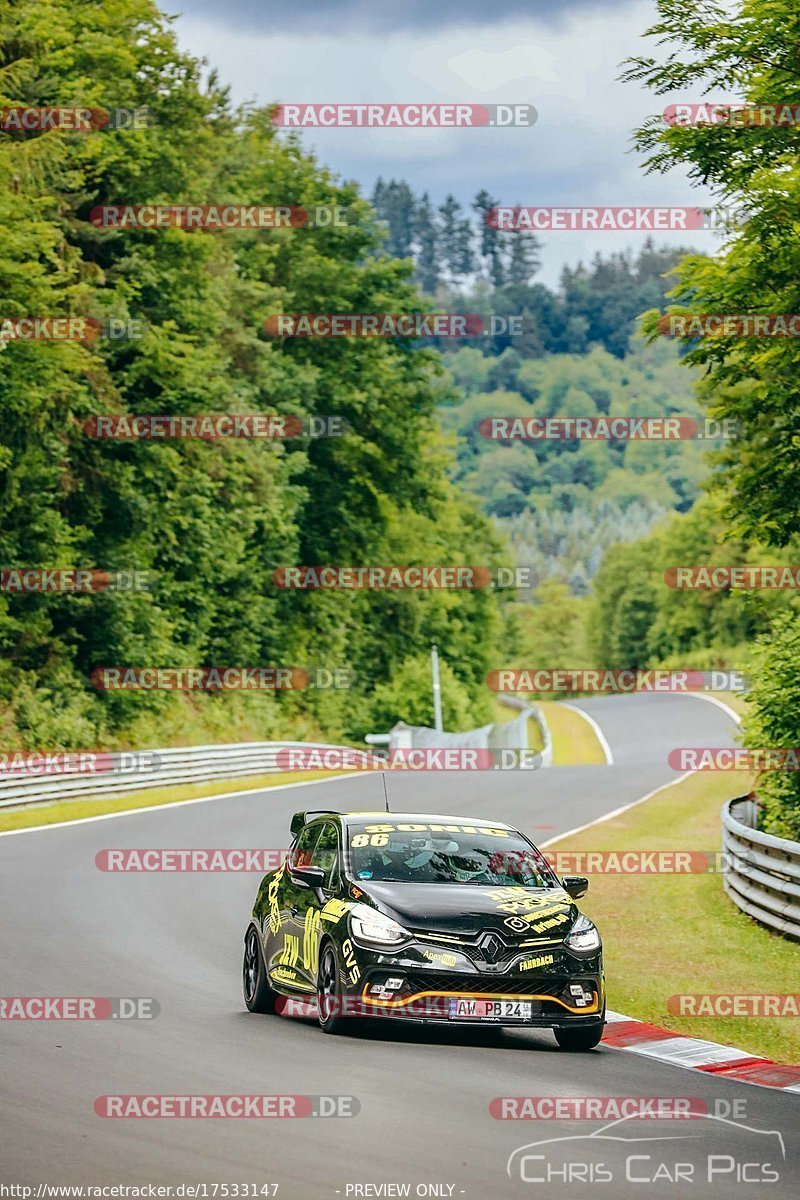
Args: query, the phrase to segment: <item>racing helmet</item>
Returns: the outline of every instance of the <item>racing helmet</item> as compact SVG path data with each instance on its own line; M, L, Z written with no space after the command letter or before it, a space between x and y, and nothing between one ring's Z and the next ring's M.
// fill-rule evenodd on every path
M489 872L490 856L480 851L474 850L467 854L462 853L448 854L444 856L444 864L454 879L460 882L469 882Z

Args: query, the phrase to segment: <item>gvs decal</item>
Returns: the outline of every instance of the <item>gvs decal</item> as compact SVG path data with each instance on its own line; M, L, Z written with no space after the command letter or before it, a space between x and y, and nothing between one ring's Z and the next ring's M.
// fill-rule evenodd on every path
M342 943L342 952L347 970L346 974L351 985L355 985L361 977L361 973L358 966L353 945L349 938Z

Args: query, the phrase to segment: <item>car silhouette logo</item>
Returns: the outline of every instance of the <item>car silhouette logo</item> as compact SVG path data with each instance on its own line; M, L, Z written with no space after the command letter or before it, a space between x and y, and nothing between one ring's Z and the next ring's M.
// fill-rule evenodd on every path
M772 1144L779 1148L782 1161L786 1159L785 1143L781 1131L761 1129L748 1125L743 1122L708 1113L696 1114L697 1120L691 1124L686 1132L670 1134L655 1134L648 1136L625 1136L629 1129L637 1129L636 1122L641 1119L636 1116L626 1116L607 1123L592 1133L544 1139L519 1147L510 1154L507 1161L507 1174L512 1178L512 1165L516 1165L524 1182L535 1182L525 1176L524 1165L527 1152L553 1146L569 1144L575 1149L579 1147L586 1153L590 1147L595 1147L604 1142L620 1143L630 1146L645 1143L666 1143L691 1140L700 1141L703 1136L702 1129L705 1121L712 1130L715 1123L751 1133L765 1139L777 1139ZM534 1157L541 1159L540 1153Z

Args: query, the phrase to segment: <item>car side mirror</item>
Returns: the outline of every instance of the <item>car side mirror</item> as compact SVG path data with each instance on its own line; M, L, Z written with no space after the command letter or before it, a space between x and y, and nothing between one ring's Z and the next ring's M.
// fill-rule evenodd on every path
M562 885L567 894L574 899L578 899L584 896L588 890L589 886L589 881L586 877L576 876L565 876L562 880Z
M325 880L325 872L321 867L313 866L289 866L289 873L293 881L300 886L314 890L318 890L322 888Z

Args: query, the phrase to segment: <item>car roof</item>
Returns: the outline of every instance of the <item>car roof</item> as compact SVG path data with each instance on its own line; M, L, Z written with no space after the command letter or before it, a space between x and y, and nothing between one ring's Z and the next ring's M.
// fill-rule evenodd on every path
M291 819L291 833L293 838L298 836L302 829L331 820L339 822L344 828L370 823L394 824L399 825L417 824L426 825L432 824L457 825L475 829L481 827L507 830L514 833L519 832L516 828L501 821L490 818L461 815L447 815L427 813L387 812L383 810L371 811L351 811L343 812L331 809L315 809L296 812Z
M490 817L431 813L416 813L392 811L388 812L384 811L353 812L338 813L343 823L349 824L361 823L367 820L380 820L385 823L393 822L403 824L426 823L446 823L507 829L516 832L514 827L504 822Z

